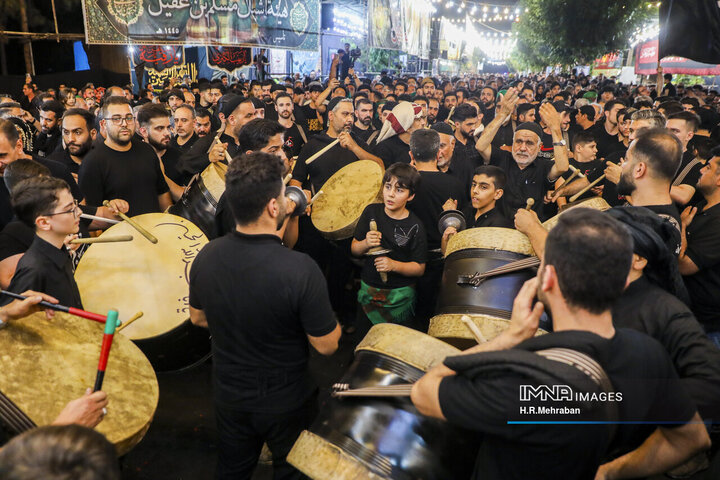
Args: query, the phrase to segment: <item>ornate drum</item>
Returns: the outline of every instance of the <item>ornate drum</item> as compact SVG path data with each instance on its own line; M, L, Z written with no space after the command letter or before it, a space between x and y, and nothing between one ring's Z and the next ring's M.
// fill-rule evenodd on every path
M479 444L477 434L454 427L443 421L423 416L415 409L408 397L386 398L372 397L332 398L310 429L303 432L288 456L288 461L306 475L315 480L395 479L463 479L471 475ZM355 360L341 381L352 388L409 383L415 382L428 370L459 351L447 344L417 331L394 324L380 324L373 327L357 347Z
M181 198L167 210L168 213L188 219L200 228L207 236L211 235L215 221L215 215L220 198L225 190L225 176L228 166L220 162L209 165L203 172L194 176L185 190Z
M334 174L322 187L323 194L317 197L312 206L311 222L323 236L331 240L341 240L349 238L353 235L355 227L364 209L370 204L382 201L382 186L383 170L376 162L369 160L359 160L344 167Z
M141 310L145 315L120 332L135 341L148 357L157 371L171 371L194 365L206 359L210 354L209 330L191 325L189 318L189 272L196 255L207 242L206 236L190 221L170 214L152 213L132 218L159 239L157 244L151 243L125 222L113 225L100 236L133 235L132 242L92 244L84 254L77 268L75 276L85 308L92 311L104 312L111 308L131 314Z
M588 208L604 211L609 209L612 207L601 197L593 197L569 203L562 207L560 213L544 222L543 225L548 231L555 227L560 216L568 210L579 207Z

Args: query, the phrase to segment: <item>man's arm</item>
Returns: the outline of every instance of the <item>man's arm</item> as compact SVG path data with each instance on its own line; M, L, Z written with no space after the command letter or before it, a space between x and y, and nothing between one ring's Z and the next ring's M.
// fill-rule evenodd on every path
M166 192L158 196L158 199L161 211L162 212L166 211L169 207L173 205L172 197L171 196L169 192Z
M498 130L508 116L512 114L519 99L517 90L514 88L509 88L500 104L500 108L495 117L484 129L481 135L476 142L475 147L483 159L485 164L489 163L492 150L492 142L496 135Z
M567 182L563 183L562 186L556 189L552 197L553 200L556 200L561 197L566 197L571 196L579 192L589 185L590 183L587 178L588 177L583 176L572 181L568 184Z
M384 171L385 167L382 159L379 157L368 152L357 144L349 132L341 132L338 137L340 146L349 150L359 159L366 160L371 160L378 164Z
M551 132L553 142L554 164L550 171L548 179L552 182L569 169L569 165L566 146L556 144L562 141L563 137L561 121L561 116L551 103L546 103L540 106L539 111L542 121L547 125Z
M197 326L207 328L208 324L206 316L204 310L193 308L195 307L190 306L190 319L193 324Z
M102 391L93 392L88 388L84 396L71 401L66 405L52 424L55 425L65 425L76 424L92 428L99 424L102 420L104 416L108 402L107 394Z
M326 335L318 337L307 335L309 342L321 355L328 356L333 354L337 350L342 331L338 323L333 331Z
M514 221L516 229L528 237L537 257L542 258L548 233L544 226L540 222L536 212L532 210L523 209L519 209L516 213Z
M325 113L327 109L324 103L331 93L333 89L340 85L340 82L335 78L332 75L328 83L328 87L322 92L319 95L315 103L315 108L318 113Z
M670 195L673 201L674 202L680 205L686 205L692 198L695 192L695 188L690 185L684 184L680 184L682 185L672 186L670 190Z
M707 431L697 411L689 423L676 428L667 428L659 427L636 449L600 467L596 475L596 480L604 480L646 477L663 473L691 458L694 455L709 448L711 444Z
M687 238L687 228L694 218L697 212L697 207L688 207L681 213L681 249L678 257L679 265L679 270L681 275L695 275L700 269L695 263L687 254L687 249L688 245Z

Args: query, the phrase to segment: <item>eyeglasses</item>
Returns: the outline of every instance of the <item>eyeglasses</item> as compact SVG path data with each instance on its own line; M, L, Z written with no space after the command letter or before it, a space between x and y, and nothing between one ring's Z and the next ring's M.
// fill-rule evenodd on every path
M115 125L122 125L123 121L125 121L128 125L133 124L135 120L133 116L134 115L129 114L124 117L118 115L110 117L109 120Z
M78 218L80 214L78 213L79 207L78 201L74 199L74 205L72 209L70 210L65 211L46 214L43 216L52 216L72 213L74 218Z

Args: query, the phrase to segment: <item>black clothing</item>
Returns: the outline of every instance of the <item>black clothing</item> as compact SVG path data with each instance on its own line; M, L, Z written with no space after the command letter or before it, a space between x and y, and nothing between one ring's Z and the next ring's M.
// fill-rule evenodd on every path
M410 211L408 217L400 220L393 219L386 214L382 203L375 203L365 208L355 228L354 238L360 242L365 239L369 230L369 222L374 219L381 234L381 248L391 250L386 257L401 262L416 262L420 264L426 263L427 253L427 239L422 222L414 213ZM416 283L416 277L407 277L394 272L387 272L387 282L382 282L374 264L375 256L366 256L361 275L362 280L367 284L374 287L388 289L410 286Z
M470 198L472 181L474 175L475 165L471 162L473 161L466 158L464 152L458 148L454 148L452 157L446 174L455 177L460 182L463 187L464 193L464 199L468 202Z
M286 154L289 158L299 155L303 146L306 142L301 133L297 124L293 122L293 125L285 130L284 137L285 141L284 146Z
M256 68L257 80L261 81L265 80L266 73L266 69L268 62L268 58L264 55L260 54L256 54L253 58L253 64Z
M337 139L328 136L325 132L308 139L308 143L304 145L299 155L293 171L293 179L299 181L305 186L309 183L313 186L315 192L321 189L322 185L334 174L342 168L359 159L352 151L344 148L337 144L314 161L308 165L304 161L332 142ZM367 145L358 138L352 137L360 147L367 151Z
M203 171L210 163L208 153L217 136L217 132L213 130L208 135L199 138L187 152L182 154L177 162L177 171L186 178L190 178L194 175ZM223 133L220 137L220 142L228 144L227 150L232 158L241 153L241 148L232 137Z
M438 228L438 221L443 211L443 205L450 199L456 200L458 204L457 210L462 210L466 205L464 190L459 181L451 176L438 171L433 172L419 171L421 180L416 190L414 198L407 204L407 208L417 216L424 226L427 237L427 250L434 250L440 248L441 239L442 235Z
M89 152L84 159L79 172L79 182L89 204L101 206L104 200L115 199L123 199L129 203L128 217L153 212L160 212L159 196L168 192L169 188L160 168L160 161L152 147L147 144L133 143L130 150L123 152L112 149L103 143Z
M308 371L309 348L307 335L319 337L332 333L336 326L322 274L310 257L284 247L279 237L272 235L249 235L233 232L206 245L193 263L190 274L190 305L205 312L212 337L215 404L249 413L286 413L301 407L316 389Z
M511 119L507 124L500 126L495 136L492 141L492 146L497 148L508 147L512 147L514 135L514 123Z
M700 159L696 159L692 152L689 150L683 153L681 163L673 180L673 185L687 185L695 189L698 181L701 175L701 170L704 166ZM703 200L702 194L696 190L690 200L685 204L676 203L678 209L682 209L684 206L689 205L691 206L696 205Z
M653 284L645 277L641 277L630 284L612 307L613 322L616 328L630 328L648 334L660 342L666 349L684 386L696 405L701 416L705 419L718 419L720 411L720 352L704 333L701 326L688 307L671 294Z
M194 132L191 136L183 145L179 145L177 141L178 137L174 136L171 141L170 146L175 148L180 151L181 154L187 153L194 144L200 137Z
M315 135L323 131L324 127L322 121L318 119L317 110L311 107L309 103L306 105L296 105L295 110L300 112L305 121L303 125L309 140L311 135Z
M21 293L27 290L32 290L45 293L54 297L63 305L76 308L83 308L79 291L75 281L71 258L64 246L59 249L39 237L35 236L30 247L19 261L15 273L7 290L16 293ZM2 304L6 305L13 299L5 297Z
M438 114L436 118L436 122L440 122L444 121L448 118L450 111L450 110L443 105L440 105L438 110Z
M230 206L227 202L227 198L223 191L223 193L218 201L215 214L215 221L213 225L213 231L211 234L210 239L219 238L230 232L235 231L236 227L236 223Z
M33 154L42 157L49 157L56 149L61 148L61 134L59 129L55 129L47 133L40 132L37 136L33 144Z
M617 134L614 135L608 134L605 128L604 122L599 122L593 127L591 127L596 140L597 150L598 148L597 157L599 159L606 159L611 153L626 150L625 146L619 139Z
M554 179L550 182L549 176L554 162L538 157L523 169L518 166L511 153L500 149L492 148L490 164L500 167L506 172L507 180L503 197L506 205L509 210L508 214L513 215L516 210L525 207L528 198L533 198L535 202L533 207L541 221L547 220L547 216L544 210L545 205L543 199L547 191L554 188Z
M663 96L676 97L677 95L676 86L671 83L669 83L664 85L661 92L661 96Z
M32 243L35 236L34 229L28 226L21 221L15 219L6 225L0 232L0 261L8 258L12 256L25 253Z
M465 144L461 143L456 136L455 151L459 151L465 158L465 161L470 165L473 170L479 166L484 164L483 160L480 154L475 147L476 143L474 137L468 138Z
M464 209L462 211L466 221L466 228L489 227L514 228L514 222L503 214L497 206L476 218L476 214L477 210L470 204Z
M71 157L67 149L60 148L60 149L55 150L52 154L47 157L48 160L55 161L62 164L68 169L70 173L74 174L78 174L80 168L80 164L76 163Z
M164 170L167 177L178 185L183 186L187 185L192 177L190 175L181 173L178 169L178 162L181 155L181 151L171 146L169 146L164 153L161 158Z
M450 423L485 433L476 464L474 478L485 480L583 478L593 478L606 450L607 434L602 425L507 425L508 420L524 420L520 406L529 404L519 402L519 384L533 383L532 379L509 372L502 375L470 378L460 375L444 377L439 387L439 401L443 413ZM571 348L591 356L604 368L616 391L622 394L622 401L617 402L620 421L688 422L695 413L695 407L679 381L667 354L658 342L642 333L620 328L610 340L585 331L562 331L536 337L521 343L515 348L532 351L555 347ZM657 425L618 425L614 447L636 448ZM560 420L579 420L578 415L555 416Z
M674 204L667 205L652 205L650 206L644 205L644 207L652 211L668 221L675 227L674 234L674 238L676 246L673 254L678 255L680 251L681 241L681 222L680 215Z
M378 143L371 152L382 159L386 169L393 164L398 162L407 164L411 164L410 149L409 145L400 139L397 134Z
M617 185L606 178L602 183L603 189L602 198L612 207L622 205L626 203L625 197L619 194L617 190ZM624 145L622 150L618 150L608 155L605 160L619 165L620 160L625 156L627 149ZM607 166L607 163L604 165Z
M360 129L354 123L351 132L357 137L361 139L367 143L370 137L376 130L372 126L364 130Z
M543 130L541 137L541 143L538 154L538 158L542 157L548 160L554 160L554 150L552 134L548 133Z
M589 183L591 183L604 174L604 171L606 167L605 161L598 158L589 162L580 163L575 159L569 159L569 164L574 167L580 170L580 171L586 178ZM587 191L576 200L581 200L597 196L590 190ZM573 174L572 168L570 169L561 176L566 180ZM574 182L575 178L571 181Z
M687 243L686 255L700 269L697 273L683 277L692 301L692 310L708 332L715 332L720 331L720 204L714 206L704 210L706 203L704 202L698 205L698 210L693 220L688 226L686 231Z

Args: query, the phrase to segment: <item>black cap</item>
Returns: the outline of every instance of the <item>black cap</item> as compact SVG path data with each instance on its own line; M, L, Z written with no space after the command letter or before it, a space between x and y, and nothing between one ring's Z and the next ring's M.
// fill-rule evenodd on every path
M334 110L334 109L341 101L346 100L351 100L345 97L336 97L331 99L327 105L327 111L329 112Z
M564 101L558 100L559 101L552 102L553 107L555 108L558 113L562 113L568 111L570 111L570 108L566 105Z
M453 129L448 123L444 122L438 122L434 124L429 128L439 133L449 135L451 136L455 134Z
M223 114L226 118L232 114L238 106L246 100L246 98L240 95L232 94L226 94L217 102L220 106L219 112Z
M524 122L516 127L515 132L522 130L528 130L538 135L539 138L542 138L542 128L537 123L533 122Z

